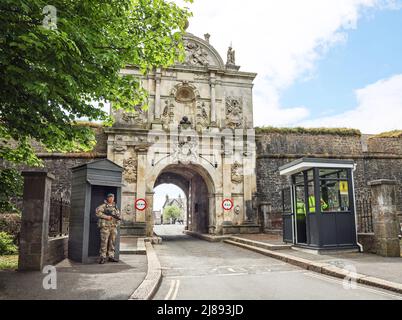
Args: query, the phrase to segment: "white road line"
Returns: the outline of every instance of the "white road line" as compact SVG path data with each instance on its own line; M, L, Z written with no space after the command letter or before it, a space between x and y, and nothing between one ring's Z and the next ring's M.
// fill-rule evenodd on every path
M402 300L402 296L400 295L395 294L381 291L377 289L371 288L368 287L361 284L357 283L357 288L363 290L378 294L395 298L399 300ZM333 278L329 276L321 275L322 274L308 273L309 272L305 273L304 274L318 279L343 285L343 280Z
M178 280L177 279L176 284L175 290L172 296L172 299L170 300L176 300L177 294L178 294L178 290L180 285L180 280Z
M177 280L172 280L170 284L170 287L168 292L164 299L165 300L169 300L170 296L172 293L175 286L176 281L179 281Z

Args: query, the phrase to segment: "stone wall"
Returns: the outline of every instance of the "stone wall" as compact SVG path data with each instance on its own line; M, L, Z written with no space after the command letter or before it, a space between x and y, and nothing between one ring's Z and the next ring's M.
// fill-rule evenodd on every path
M290 184L287 178L279 176L279 167L287 163L302 157L331 158L354 160L357 165L354 175L357 199L367 197L370 193L368 182L379 179L391 179L397 181L397 209L402 219L402 138L381 138L353 135L319 134L265 133L256 135L257 153L256 171L257 179L257 191L260 201L271 203L271 209L272 229L281 229L281 207L282 203L281 190Z
M48 245L46 253L46 264L53 265L67 258L68 254L68 236L62 236L64 237L50 238L48 241Z

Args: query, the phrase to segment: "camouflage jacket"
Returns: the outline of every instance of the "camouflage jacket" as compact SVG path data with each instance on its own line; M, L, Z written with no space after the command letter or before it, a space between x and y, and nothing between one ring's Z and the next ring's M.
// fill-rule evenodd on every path
M115 203L109 205L106 201L96 209L96 215L99 219L98 220L98 227L102 228L103 227L117 227L120 223L121 222L116 219L112 218L112 220L106 220L108 216L108 213L110 213L119 217L120 217L120 212Z

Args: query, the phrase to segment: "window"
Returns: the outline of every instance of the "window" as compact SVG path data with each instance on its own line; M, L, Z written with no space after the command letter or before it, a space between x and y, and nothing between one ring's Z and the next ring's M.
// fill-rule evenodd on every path
M330 212L346 212L350 211L349 196L349 184L347 178L347 171L344 169L339 170L329 169L320 169L320 180L321 210L323 213Z

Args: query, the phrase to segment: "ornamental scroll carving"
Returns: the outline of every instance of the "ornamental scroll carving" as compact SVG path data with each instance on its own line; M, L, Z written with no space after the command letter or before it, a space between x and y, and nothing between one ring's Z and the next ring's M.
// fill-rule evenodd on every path
M127 183L135 183L137 180L137 160L131 157L132 158L125 159L123 162L123 169L124 169L123 173L123 177Z

